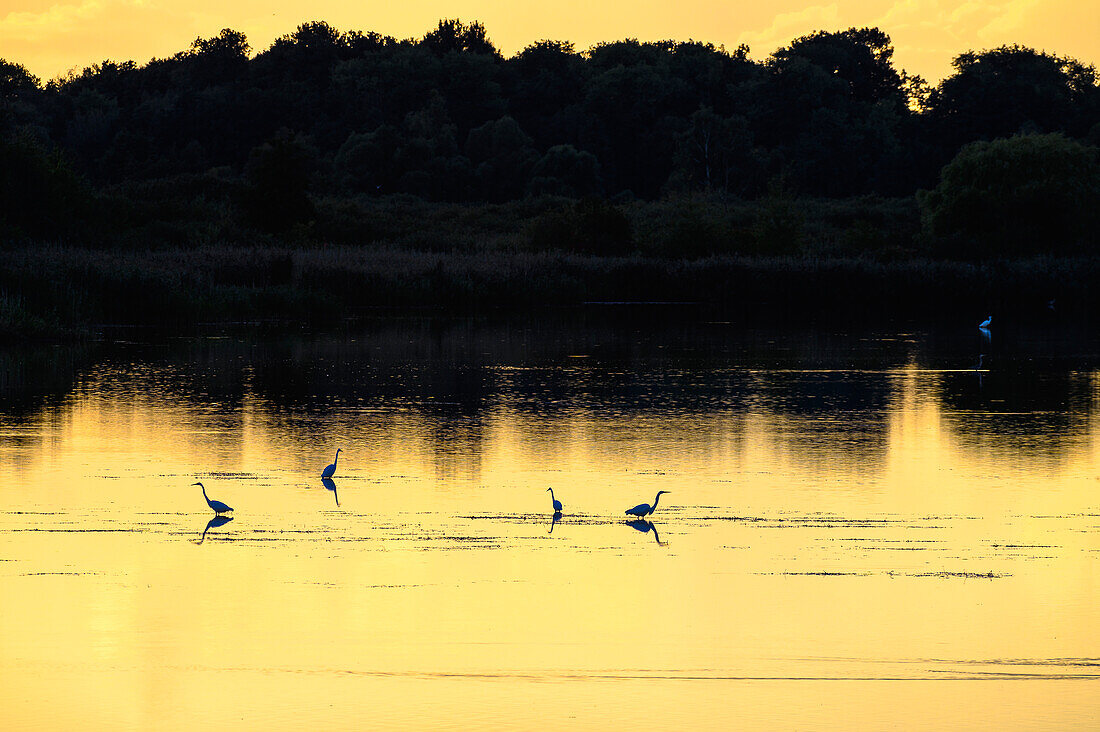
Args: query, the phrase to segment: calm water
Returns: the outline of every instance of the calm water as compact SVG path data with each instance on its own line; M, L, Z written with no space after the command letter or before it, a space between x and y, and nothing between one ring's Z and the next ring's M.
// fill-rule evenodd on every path
M1088 336L1062 327L1005 332L899 330L888 332L752 331L687 316L597 319L579 323L400 320L355 325L336 335L207 334L188 338L129 337L79 349L9 352L0 356L0 722L7 729L367 728L653 728L942 729L949 726L1036 729L1094 728L1100 711L1100 349ZM214 521L194 481L236 509L229 522ZM628 522L623 510L667 491L649 522ZM334 482L317 477L342 447ZM566 506L555 522L548 486ZM972 371L981 352L988 370Z

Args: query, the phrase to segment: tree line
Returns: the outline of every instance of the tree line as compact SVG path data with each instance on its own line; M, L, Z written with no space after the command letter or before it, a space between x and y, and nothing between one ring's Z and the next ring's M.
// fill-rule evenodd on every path
M422 38L402 40L372 32L341 32L324 22L305 23L254 55L245 35L233 29L195 40L187 50L143 63L106 61L44 83L14 61L0 60L0 229L32 236L65 234L64 221L95 221L100 194L114 196L113 219L139 216L140 200L159 197L158 217L169 208L222 205L258 230L282 232L314 217L318 198L356 199L404 194L433 202L502 202L543 195L621 202L702 190L747 199L776 195L834 198L860 196L909 197L938 185L942 169L968 144L1023 135L1058 135L1044 144L1094 151L1100 140L1100 85L1092 65L1017 45L961 54L953 60L954 72L935 87L895 66L890 37L876 27L811 33L755 62L744 45L732 50L702 42L620 40L579 51L568 41L540 40L505 59L480 23L443 20Z

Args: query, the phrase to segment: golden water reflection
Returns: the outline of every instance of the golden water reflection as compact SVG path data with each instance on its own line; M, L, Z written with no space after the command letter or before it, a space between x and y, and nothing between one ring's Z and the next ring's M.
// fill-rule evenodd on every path
M825 336L577 329L444 327L414 321L340 337L206 338L104 349L43 397L21 393L0 416L0 707L4 727L126 728L362 726L606 727L610 719L636 727L880 729L901 716L912 729L961 725L1036 728L1087 726L1097 715L1100 528L1095 363L1042 363L1001 352L987 373L950 367L969 354L930 346L929 335ZM195 481L236 509L230 521L213 521ZM671 491L645 521L622 513L660 490ZM338 446L344 451L332 482L318 477ZM565 505L555 520L546 487Z

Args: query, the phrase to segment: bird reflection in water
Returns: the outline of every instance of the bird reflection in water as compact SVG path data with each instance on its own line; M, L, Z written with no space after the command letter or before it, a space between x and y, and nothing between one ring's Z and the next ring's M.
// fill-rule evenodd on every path
M322 478L322 483L326 489L332 492L336 501L336 506L339 507L340 506L337 492L336 485L331 478Z
M661 542L658 531L655 525L650 521L642 519L638 519L636 520L624 522L629 526L638 531L644 533L652 532L656 541L659 546L667 546L667 542Z
M233 520L233 517L224 515L216 515L208 521L200 539L194 542L198 545L200 545L204 542L207 532L212 528L217 528L222 526Z
M554 527L561 519L563 515L561 511L555 511L552 517L552 522L548 533L552 534Z

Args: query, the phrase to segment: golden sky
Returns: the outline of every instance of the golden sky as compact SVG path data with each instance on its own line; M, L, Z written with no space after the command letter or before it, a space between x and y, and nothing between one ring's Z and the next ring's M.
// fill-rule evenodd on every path
M878 26L894 39L896 65L935 82L950 73L950 61L957 53L1019 43L1090 63L1100 62L1100 0L848 0L832 3L809 0L774 0L768 3L707 0L601 0L558 0L552 3L521 0L404 0L399 3L343 0L7 0L0 0L0 57L21 63L43 80L105 59L145 61L184 49L198 36L211 37L227 26L245 33L255 51L265 49L274 38L309 20L324 20L342 30L371 30L401 38L421 36L443 16L482 21L495 44L508 56L541 37L573 41L580 50L600 41L625 38L699 40L732 47L748 43L753 57L763 58L800 35L817 30L841 30L854 26Z

